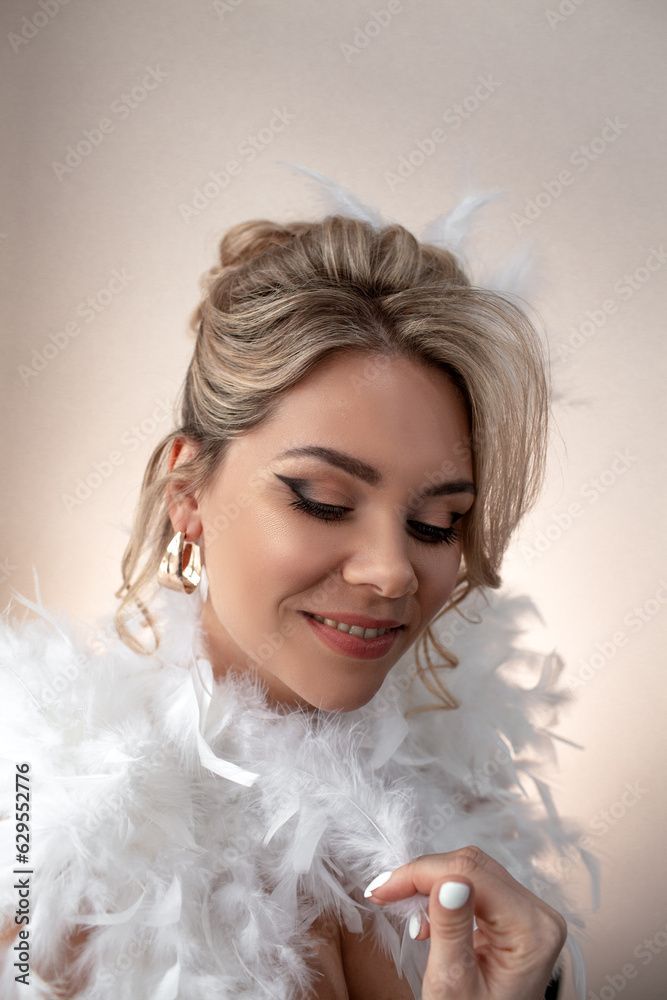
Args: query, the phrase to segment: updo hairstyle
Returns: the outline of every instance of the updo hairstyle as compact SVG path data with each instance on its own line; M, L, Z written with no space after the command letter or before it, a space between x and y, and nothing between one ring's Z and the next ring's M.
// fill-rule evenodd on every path
M190 322L197 339L181 392L179 426L164 437L152 454L144 476L131 536L123 557L116 625L124 642L139 652L149 653L127 626L137 607L159 646L160 639L148 606L155 593L157 569L173 533L166 502L166 485L171 483L175 498L202 495L218 470L230 441L269 418L285 392L335 352L363 352L371 371L386 358L404 358L445 371L460 390L470 418L471 439L461 447L470 449L477 492L475 502L462 522L462 563L456 587L438 619L476 587L498 588L500 564L511 534L540 491L546 447L548 400L547 365L541 339L521 308L504 294L472 286L456 258L447 250L422 243L397 223L379 229L361 221L333 214L322 221L280 225L265 220L244 222L231 228L220 241L219 262L202 279L203 296ZM416 658L424 684L441 695L444 708L456 705L435 674L428 648L429 639L450 668L458 662L439 642L428 627L421 637L430 677ZM167 462L174 439L185 436L201 444L197 456L169 472Z

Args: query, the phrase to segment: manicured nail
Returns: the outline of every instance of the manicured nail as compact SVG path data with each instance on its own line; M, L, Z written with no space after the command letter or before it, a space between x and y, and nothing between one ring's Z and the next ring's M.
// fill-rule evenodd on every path
M470 888L466 883L452 882L446 882L441 887L438 898L441 906L447 909L452 910L461 908L468 900L470 893Z
M385 883L390 878L393 873L392 871L382 873L372 880L367 887L364 893L364 897L367 898L371 895L373 891Z
M413 939L417 938L418 934L420 933L421 927L421 917L417 914L413 914L410 918L408 928L410 937Z

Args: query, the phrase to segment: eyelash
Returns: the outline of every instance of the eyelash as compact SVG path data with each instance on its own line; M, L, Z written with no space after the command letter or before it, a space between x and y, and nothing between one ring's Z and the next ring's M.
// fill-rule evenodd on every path
M327 521L336 521L342 518L349 508L320 503L303 496L293 489L299 499L291 502L290 506ZM431 536L427 538L414 536L419 541L428 545L445 543L449 545L455 544L460 538L459 529L454 527L442 528L413 521L408 521L409 525L418 525L423 534Z

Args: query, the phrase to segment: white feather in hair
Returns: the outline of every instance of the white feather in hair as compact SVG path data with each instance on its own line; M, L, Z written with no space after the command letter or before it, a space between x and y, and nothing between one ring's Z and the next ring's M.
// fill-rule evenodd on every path
M439 246L456 254L462 250L471 233L474 216L479 210L501 195L500 191L471 192L462 197L453 208L427 222L423 227L419 238L423 242ZM328 211L368 222L378 229L389 224L376 207L364 203L351 192L323 174L301 165L279 161L280 165L288 167L301 173L317 184L316 190ZM524 295L534 280L535 249L524 244L516 250L510 260L484 275L481 283L484 287L511 295Z
M386 955L390 953L419 998L429 943L411 941L406 918L425 909L421 895L379 909L362 896L372 877L421 855L476 844L500 861L516 878L562 912L575 932L581 921L569 908L558 883L541 875L540 857L548 851L581 855L597 880L596 863L575 845L579 831L559 820L537 761L552 752L556 713L569 696L558 685L558 664L552 657L519 651L520 619L531 607L525 599L494 596L480 611L484 624L464 626L455 644L435 627L445 645L454 645L462 664L445 678L460 708L402 716L410 705L436 701L415 675L412 650L397 663L372 701L352 713L290 712L269 707L262 682L253 675L230 673L216 680L204 652L200 624L201 596L162 591L155 603L162 639L158 652L146 657L134 653L115 636L110 616L97 631L107 642L97 653L78 627L19 596L40 618L0 625L0 754L5 762L31 762L32 819L30 944L33 968L31 988L15 984L11 958L6 958L0 976L2 998L51 996L41 990L37 973L56 968L69 931L81 925L91 930L75 968L89 984L74 996L80 1000L221 1000L225 998L300 998L314 984L313 944L305 932L324 913L357 933L367 924ZM13 915L17 899L11 861L0 882L3 915ZM13 812L4 805L0 833L3 861L13 858ZM584 988L581 957L572 932L568 941L580 991ZM512 662L534 678L533 687L521 686L506 674ZM2 787L13 803L13 765L9 763ZM532 801L521 791L532 783L539 793Z
M288 167L300 172L311 180L316 182L316 190L325 202L330 210L334 213L368 222L375 227L380 227L386 224L377 209L361 202L356 196L333 180L310 168L295 164L277 161L280 165Z

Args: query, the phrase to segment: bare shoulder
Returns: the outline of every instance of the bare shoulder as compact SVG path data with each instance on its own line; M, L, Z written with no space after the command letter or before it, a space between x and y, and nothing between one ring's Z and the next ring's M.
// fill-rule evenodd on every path
M316 974L316 981L312 990L308 995L308 1000L349 1000L349 996L343 970L340 927L333 918L323 916L314 922L308 932L308 936L312 938L317 947L315 960L310 964Z
M362 934L351 933L345 928L340 928L341 958L349 1000L414 1000L414 994L405 976L399 978L393 958L384 955L374 940L370 918L364 917L364 930Z
M370 918L365 917L363 934L355 934L340 926L331 918L324 917L317 920L308 933L317 941L317 957L312 966L319 975L308 1000L414 1000L414 995L406 979L399 978L393 959L384 956L379 948L374 943Z
M67 1000L85 986L85 983L74 978L68 971L69 967L83 945L89 933L89 928L80 928L70 934L62 952L58 957L58 967L41 967L35 970L43 981L49 984L53 1000ZM15 940L20 929L14 922L7 920L0 928L0 945L4 946L3 950L8 949Z

